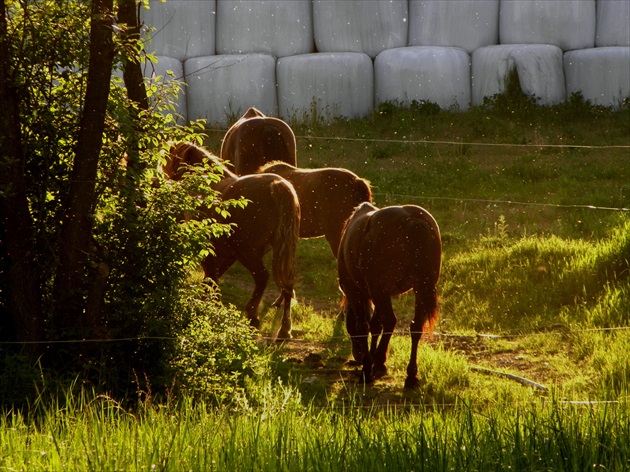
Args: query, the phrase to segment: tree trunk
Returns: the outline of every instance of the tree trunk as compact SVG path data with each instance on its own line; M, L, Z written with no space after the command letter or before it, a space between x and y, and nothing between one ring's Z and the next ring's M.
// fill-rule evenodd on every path
M147 95L140 63L137 56L135 55L126 59L124 63L123 78L129 99L136 103L139 109L146 110L149 108ZM119 23L124 25L125 32L122 38L130 43L135 52L137 49L135 43L140 41L140 27L137 10L138 5L135 0L121 0L118 12L118 17Z
M36 357L44 346L36 343L44 340L44 326L42 312L42 302L35 265L35 230L28 203L24 170L25 162L21 140L19 105L19 93L14 86L15 81L10 54L12 50L7 33L6 10L5 0L0 5L0 105L0 167L0 224L4 227L0 235L4 240L0 242L6 264L6 272L3 267L2 282L7 291L6 299L9 315L0 325L10 326L15 341L35 344L26 344L27 351Z
M94 320L86 320L84 315L86 270L89 260L93 213L96 201L95 191L99 157L102 146L103 133L110 86L114 49L112 34L113 16L113 0L92 0L90 47L86 94L81 120L65 218L62 225L60 245L59 262L55 282L55 322L58 327L64 329L79 329L84 336L89 336L89 327L94 325Z

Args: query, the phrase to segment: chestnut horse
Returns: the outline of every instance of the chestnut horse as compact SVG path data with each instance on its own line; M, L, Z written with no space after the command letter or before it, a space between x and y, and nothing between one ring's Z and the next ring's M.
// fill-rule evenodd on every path
M296 143L294 134L288 124L280 119L267 116L255 108L251 106L240 119L229 128L223 140L220 153L221 159L225 162L229 161L234 167L236 174L241 175L253 174L264 164L273 160L280 160L296 166Z
M207 159L221 166L223 173L222 179L212 187L226 200L244 198L249 202L244 208L235 207L229 210L230 216L223 222L236 224L231 235L220 237L213 241L215 254L205 258L202 263L205 277L216 281L238 260L251 274L255 283L255 288L245 310L252 326L260 328L259 313L260 303L269 278L269 273L263 263L264 255L272 248L272 271L275 282L280 290L280 296L274 304L283 308L282 325L277 337L281 339L291 338L291 301L294 295L296 248L299 235L300 208L296 193L290 183L278 175L266 173L239 177L234 174L214 155L202 148L192 144L181 143L171 147L169 160L162 170L175 181L180 178L186 165L196 165Z
M380 209L369 203L362 203L348 220L340 245L338 259L338 274L340 287L344 294L343 304L346 318L346 328L351 338L353 358L362 363L362 379L368 383L388 372L385 366L389 342L397 321L392 306L391 297L413 289L415 296L415 312L411 327L411 355L407 368L406 389L418 386L417 350L421 335L427 331L431 334L438 315L438 299L436 287L440 275L442 247L439 228L433 217L424 209L416 205L393 206ZM371 342L368 350L368 331L371 335Z
M305 238L324 236L327 240L336 258L344 225L356 206L363 202L372 202L372 196L369 182L359 177L350 170L339 168L300 169L286 163L277 161L269 163L263 166L260 171L280 175L289 181L294 187L297 194L301 209L300 237Z

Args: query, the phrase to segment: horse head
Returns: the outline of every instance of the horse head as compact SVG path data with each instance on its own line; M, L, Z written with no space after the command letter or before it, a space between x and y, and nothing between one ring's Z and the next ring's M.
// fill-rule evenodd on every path
M161 166L162 171L172 180L181 180L188 167L203 165L204 161L208 161L222 170L224 178L238 178L220 158L203 148L194 144L185 142L181 142L171 146L169 152L169 157L165 165Z

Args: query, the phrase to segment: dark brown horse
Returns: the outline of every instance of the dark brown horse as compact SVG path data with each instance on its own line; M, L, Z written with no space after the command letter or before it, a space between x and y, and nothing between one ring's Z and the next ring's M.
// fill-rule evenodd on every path
M223 167L223 177L214 187L225 200L244 198L249 202L244 208L232 208L225 222L237 225L229 236L223 236L213 241L215 254L205 258L202 263L206 278L216 281L238 260L251 274L255 283L255 288L245 310L252 325L259 328L260 324L258 316L261 300L269 278L269 273L263 263L264 254L273 249L272 268L274 280L280 290L280 295L275 304L283 307L282 325L278 334L278 339L291 338L291 320L290 307L294 292L295 272L295 252L299 234L300 208L296 193L290 183L276 174L260 174L238 177L225 167L219 159L204 149L189 143L181 143L171 148L169 160L162 170L173 180L180 178L186 165L196 165L207 159Z
M338 258L338 273L340 287L344 294L344 305L347 330L351 338L353 357L363 365L362 374L364 382L370 382L388 372L385 366L389 342L397 321L391 302L391 296L401 294L413 289L415 296L415 312L411 327L411 356L407 368L406 389L418 386L417 348L423 332L431 332L438 315L438 300L436 286L440 275L442 246L438 225L432 216L424 209L415 205L393 206L380 209L369 203L362 203L348 220L341 242ZM371 335L371 342L368 350L368 331Z
M372 196L369 183L349 170L340 168L300 169L283 162L272 162L261 167L261 172L273 173L281 176L288 180L293 185L298 196L301 208L300 237L305 238L324 236L327 240L336 258L344 225L356 206L363 202L372 202Z
M297 166L296 155L296 143L294 134L288 124L280 119L267 116L252 106L240 119L229 128L223 140L220 153L221 159L230 162L234 167L236 174L241 175L253 174L264 164L271 161L279 160Z

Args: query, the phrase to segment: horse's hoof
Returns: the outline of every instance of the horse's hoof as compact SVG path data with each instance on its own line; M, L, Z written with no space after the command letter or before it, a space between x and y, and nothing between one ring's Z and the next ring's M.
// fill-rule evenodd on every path
M415 389L419 387L420 386L420 382L418 378L416 377L407 377L405 381L404 387L407 389Z
M290 331L280 331L277 335L276 337L276 341L280 342L288 339L292 339L292 336Z
M375 380L374 376L370 375L367 375L363 372L362 371L359 377L359 382L365 384L372 384Z
M386 367L385 365L382 365L378 366L374 366L373 369L373 376L376 378L380 378L386 376L388 372Z
M260 320L257 318L253 318L251 319L250 320L250 326L258 330L260 329Z

